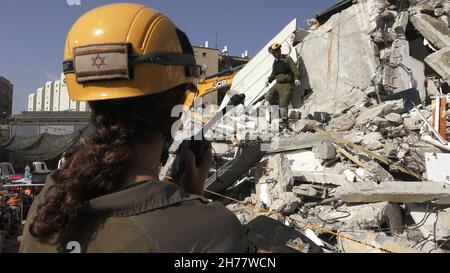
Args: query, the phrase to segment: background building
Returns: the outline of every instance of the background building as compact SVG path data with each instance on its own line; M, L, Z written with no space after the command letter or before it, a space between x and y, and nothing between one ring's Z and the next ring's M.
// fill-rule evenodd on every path
M29 95L28 104L28 108L27 108L29 112L64 112L68 111L73 112L89 112L88 104L85 102L78 102L70 99L66 83L64 74L61 74L61 78L57 81L47 82L44 87L38 88L36 92Z
M219 50L217 49L205 47L200 47L194 46L193 48L197 64L202 65L206 70L206 75L213 75L218 73L219 71ZM204 45L207 46L207 43Z
M13 90L13 85L5 78L1 76L0 77L0 124L6 122L6 118L10 116L12 113Z
M206 42L204 47L195 46L193 47L196 60L197 64L204 66L206 70L206 77L217 74L226 70L240 66L245 64L249 62L248 51L244 52L241 56L230 56L228 52L228 47L226 46L221 50L214 48L208 47L208 42Z

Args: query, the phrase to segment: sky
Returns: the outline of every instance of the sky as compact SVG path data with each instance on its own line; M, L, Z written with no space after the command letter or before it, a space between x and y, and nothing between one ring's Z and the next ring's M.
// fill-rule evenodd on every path
M35 92L37 88L44 86L45 82L58 80L61 72L64 45L67 33L77 18L91 9L107 4L127 1L105 0L0 0L0 75L5 77L14 84L13 113L18 113L27 109L28 94ZM240 56L245 50L249 50L249 55L253 56L287 24L294 18L298 18L300 27L306 27L305 20L312 18L318 13L340 1L337 0L279 0L275 1L261 0L135 0L131 2L144 4L168 15L180 29L187 33L193 45L203 45L205 41L209 41L209 47L215 47L217 33L219 48L227 45L231 54Z

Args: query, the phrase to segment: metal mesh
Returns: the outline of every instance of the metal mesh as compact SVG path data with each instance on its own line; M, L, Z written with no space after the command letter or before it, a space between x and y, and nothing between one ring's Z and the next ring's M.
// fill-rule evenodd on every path
M19 137L15 136L11 142L7 146L3 147L15 158L19 158L36 161L44 161L53 159L60 156L63 152L81 144L81 139L87 139L87 136L83 134L87 131L85 127L84 129L69 135L55 135L45 134L34 137Z

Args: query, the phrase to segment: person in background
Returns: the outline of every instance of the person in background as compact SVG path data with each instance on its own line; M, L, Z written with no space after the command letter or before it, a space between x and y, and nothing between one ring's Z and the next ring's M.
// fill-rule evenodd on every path
M62 170L64 168L67 161L67 156L68 154L65 150L62 154L61 158L58 162L58 170Z
M293 60L289 55L283 55L281 52L282 45L275 43L269 47L269 51L275 59L273 65L272 73L267 80L266 85L267 88L274 80L277 83L270 89L266 95L266 100L272 105L279 105L280 117L283 121L281 125L287 127L288 111L288 107L292 101L294 87L300 87L301 83L300 78L301 74L297 66Z

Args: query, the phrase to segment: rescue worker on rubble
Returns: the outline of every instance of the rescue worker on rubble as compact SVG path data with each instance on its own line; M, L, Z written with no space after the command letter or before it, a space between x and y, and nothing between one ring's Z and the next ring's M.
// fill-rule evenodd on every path
M280 108L280 116L285 126L287 123L288 108L292 101L294 86L300 87L301 83L300 79L301 75L298 68L291 57L287 55L282 55L281 50L282 46L278 43L274 43L268 49L275 59L272 72L266 83L266 88L276 79L276 84L270 89L266 95L267 102L271 105L278 105Z
M192 152L185 160L186 170L181 179L181 187L173 183L159 181L159 168L172 142L171 127L178 118L171 117L172 107L183 104L188 90L195 90L201 67L196 65L193 50L187 37L166 16L142 5L126 3L103 6L86 13L75 23L68 35L65 50L64 70L71 99L88 102L92 110L92 122L95 127L95 132L88 143L69 159L65 168L52 174L47 181L45 188L33 205L25 228L20 252L67 252L71 250L85 252L175 252L179 253L196 252L226 252L243 253L251 250L243 228L237 218L221 204L211 202L202 196L205 181L212 162L211 150L207 151L203 165L197 167Z

